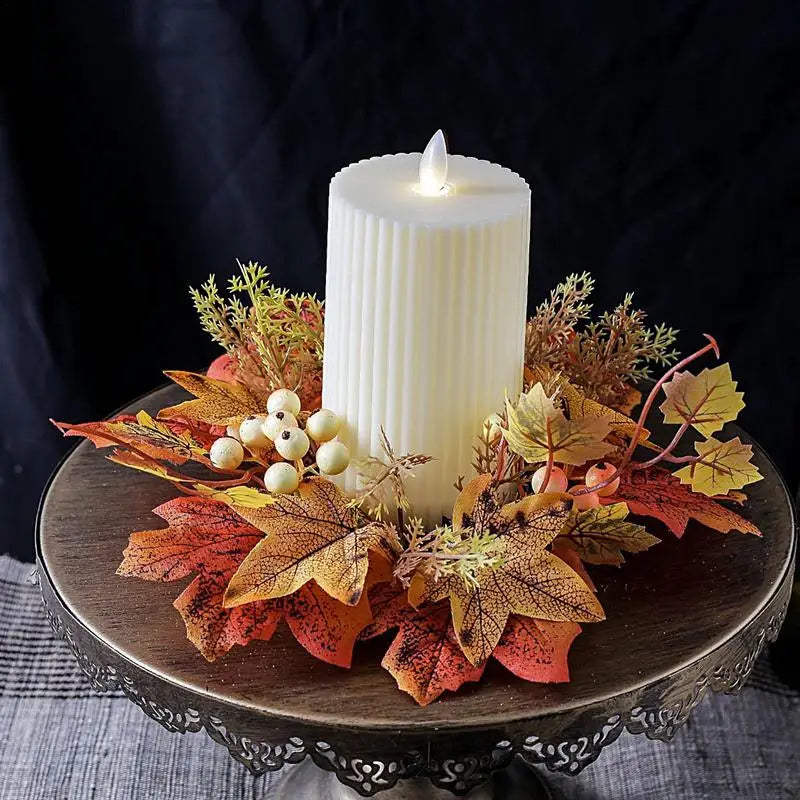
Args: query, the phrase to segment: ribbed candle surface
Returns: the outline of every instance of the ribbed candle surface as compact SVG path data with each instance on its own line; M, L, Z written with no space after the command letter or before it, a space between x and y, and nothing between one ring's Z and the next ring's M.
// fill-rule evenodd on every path
M381 454L379 432L382 425L397 454L426 453L437 460L416 469L416 478L406 484L414 513L433 526L452 513L457 475L472 476L472 448L486 415L502 409L505 393L514 398L522 388L530 226L530 191L524 180L505 168L472 158L450 155L447 194L425 197L418 192L419 154L399 154L365 160L339 171L330 184L327 269L323 405L340 415L345 422L340 436L355 457ZM339 480L347 490L357 489L353 467Z

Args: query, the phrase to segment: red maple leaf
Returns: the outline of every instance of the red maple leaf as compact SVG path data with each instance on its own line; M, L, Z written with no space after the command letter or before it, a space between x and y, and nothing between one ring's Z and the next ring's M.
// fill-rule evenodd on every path
M761 532L753 523L722 505L713 498L693 492L688 486L684 485L667 470L659 467L653 467L648 469L630 471L623 475L619 488L613 497L601 497L601 503L606 504L624 501L635 515L654 517L662 521L678 538L683 535L690 519L695 519L707 527L725 533L735 530L760 536Z
M456 691L466 682L480 680L485 667L475 667L465 657L456 639L448 603L441 603L414 610L409 606L396 621L398 629L397 634L382 660L382 665L395 679L399 688L407 692L422 706L429 704L447 690Z
M568 653L573 641L581 631L580 625L573 622L556 622L513 615L510 619L498 645L494 649L493 656L510 671L519 677L531 682L544 683L569 682Z
M113 447L130 448L151 458L164 460L179 465L191 460L207 463L207 452L219 432L208 425L190 422L180 416L167 420L155 420L143 410L135 416L123 415L107 420L74 425L50 420L65 436L77 436L86 438L98 448Z
M197 572L194 579L174 602L186 625L187 636L208 661L213 661L237 644L245 645L254 639L269 640L280 621L284 619L300 644L315 657L338 666L350 667L353 647L359 633L373 620L366 592L357 606L348 606L329 597L312 581L291 595L274 600L258 601L231 608L223 607L223 596L230 579L249 552L263 537L263 533L239 517L227 504L203 497L179 497L161 505L153 511L169 523L166 528L135 532L131 536L117 574L159 581L176 580ZM388 578L388 565L378 559L368 578L369 585Z
M421 705L427 705L446 691L456 691L465 683L480 680L485 667L475 667L465 657L455 636L448 603L428 604L416 610L408 604L407 591L397 584L384 583L374 588L369 594L375 621L362 632L361 638L371 638L397 627L397 633L382 661L382 665L395 679L399 688L408 693ZM554 622L512 615L502 636L492 655L512 673L528 681L553 683L569 681L567 660L569 648L581 629L576 622Z
M238 377L238 366L237 361L232 355L224 354L216 358L209 366L207 372L208 377L233 383L237 381Z
M282 616L282 610L279 605L262 601L231 609L224 609L222 599L229 580L235 570L224 572L201 572L176 599L172 605L180 612L185 624L188 638L208 661L213 661L238 644L243 646L255 639L270 640Z

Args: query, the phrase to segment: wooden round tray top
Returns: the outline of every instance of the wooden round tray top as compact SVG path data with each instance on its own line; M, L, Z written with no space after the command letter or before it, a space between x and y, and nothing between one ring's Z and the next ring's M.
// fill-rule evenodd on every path
M151 583L114 574L131 532L164 525L150 510L176 494L168 483L133 473L106 460L86 441L69 454L53 476L42 503L37 529L38 566L43 596L55 631L66 639L84 671L98 690L118 689L170 731L205 731L256 774L308 757L364 796L391 789L399 779L425 775L438 787L463 795L520 754L527 762L574 774L593 761L624 729L668 741L707 691L740 691L766 641L775 639L785 614L791 587L796 537L792 501L769 457L755 444L756 461L765 479L748 488L749 500L743 512L764 531L763 539L735 532L724 535L692 523L681 541L655 522L649 529L662 535L663 543L630 559L622 568L596 567L591 571L608 620L585 627L570 651L571 682L563 685L538 685L519 680L492 661L482 680L421 709L379 665L386 640L359 644L351 671L328 665L306 654L284 627L269 641L236 648L215 663L207 663L186 638L183 622L171 603L186 583ZM182 389L167 387L154 391L124 411L156 410L184 399Z

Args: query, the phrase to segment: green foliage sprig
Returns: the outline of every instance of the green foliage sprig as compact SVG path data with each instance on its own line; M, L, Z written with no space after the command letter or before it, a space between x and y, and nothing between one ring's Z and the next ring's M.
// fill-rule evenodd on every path
M395 577L406 585L416 573L420 572L436 580L449 576L457 576L468 586L478 586L478 573L488 568L497 570L503 563L503 549L500 537L486 531L477 531L470 528L455 530L451 525L440 525L427 532L419 518L411 518L406 528L407 545L398 558L394 572Z
M313 294L291 293L271 283L267 269L254 261L245 265L237 261L241 273L230 278L227 298L220 294L213 275L198 289L190 288L190 295L204 330L233 357L244 376L263 382L268 391L280 387L297 388L306 381L320 382L323 352L323 327L324 305ZM245 295L250 302L247 306L238 295Z

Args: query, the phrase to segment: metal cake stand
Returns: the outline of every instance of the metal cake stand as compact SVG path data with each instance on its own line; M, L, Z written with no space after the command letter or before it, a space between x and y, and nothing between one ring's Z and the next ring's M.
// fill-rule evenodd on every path
M81 443L61 464L44 493L37 526L37 560L42 594L53 629L64 639L97 691L119 690L166 730L182 733L204 731L256 775L302 762L287 775L279 796L289 798L344 798L385 792L385 798L430 798L469 794L475 798L531 798L552 796L535 765L574 776L594 761L624 730L668 742L708 691L739 693L766 642L775 640L785 615L791 588L796 542L794 511L783 481L766 454L755 444L756 461L766 479L752 487L746 513L762 528L764 539L736 533L722 535L692 524L681 542L664 530L663 544L630 559L623 569L595 568L592 573L608 617L604 623L586 626L570 651L571 683L557 686L530 685L491 663L483 681L422 709L396 688L391 676L380 668L381 640L359 646L353 669L343 670L313 659L282 630L271 641L235 649L219 661L209 665L186 639L183 623L171 603L183 585L120 578L114 574L130 532L162 524L149 511L175 494L167 483L133 474L105 460L89 443ZM154 410L182 399L182 390L169 386L150 393L125 411Z

